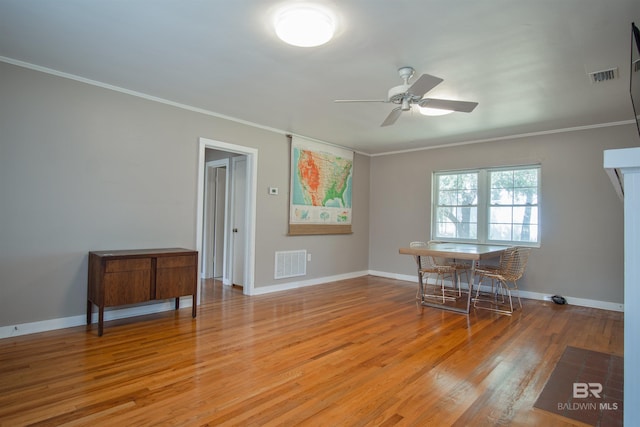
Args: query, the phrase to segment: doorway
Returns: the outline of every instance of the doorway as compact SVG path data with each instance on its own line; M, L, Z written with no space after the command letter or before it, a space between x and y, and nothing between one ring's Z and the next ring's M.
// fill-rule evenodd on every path
M256 199L257 189L257 150L250 148L204 138L199 139L198 176L196 248L200 254L199 261L199 270L203 279L208 273L215 274L215 265L208 265L215 252L215 243L205 237L211 235L212 228L211 213L217 211L211 205L211 196L210 186L212 179L208 173L207 154L213 150L227 159L228 165L226 169L226 206L227 218L224 222L222 252L222 281L224 285L230 285L237 281L241 282L244 295L252 295L254 290L255 248ZM201 302L201 291L197 300ZM237 222L237 218L241 218L243 222Z
M222 281L225 276L225 264L227 241L225 230L229 219L229 196L227 172L229 168L229 159L208 160L211 157L230 154L206 149L205 156L206 162L205 166L203 236L203 245L201 254L202 260L201 278L206 279L216 279Z

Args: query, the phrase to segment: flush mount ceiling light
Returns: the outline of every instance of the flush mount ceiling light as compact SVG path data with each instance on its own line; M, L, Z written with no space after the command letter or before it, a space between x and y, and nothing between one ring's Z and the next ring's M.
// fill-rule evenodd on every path
M334 14L328 9L320 5L309 3L299 3L286 6L282 8L275 14L274 23L276 33L280 39L291 45L302 47L312 47L324 44L332 38L336 28L336 19Z
M455 112L452 110L440 109L425 107L418 106L418 107L420 114L428 116L440 116L449 114Z

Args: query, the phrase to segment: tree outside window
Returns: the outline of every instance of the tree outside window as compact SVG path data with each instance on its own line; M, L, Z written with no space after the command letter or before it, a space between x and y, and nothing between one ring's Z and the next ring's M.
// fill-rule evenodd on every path
M529 169L489 171L490 183L490 191L489 224L488 241L538 242L538 177L539 167Z
M457 173L438 175L438 204L436 210L438 237L466 239L475 239L477 235L478 184L478 175L476 171L469 173Z
M433 181L434 189L432 236L436 239L442 239L489 243L539 244L539 199L540 165L512 168L495 168L463 171L435 172Z

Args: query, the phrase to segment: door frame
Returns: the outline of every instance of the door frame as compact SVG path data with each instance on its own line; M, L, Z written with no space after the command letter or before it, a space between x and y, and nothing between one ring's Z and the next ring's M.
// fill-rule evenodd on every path
M254 295L255 263L256 206L257 196L257 179L258 149L228 143L201 137L199 139L198 162L197 198L196 237L196 249L202 255L203 242L205 179L205 152L206 148L245 155L247 159L246 183L247 187L246 204L246 223L245 252L243 269L244 273L244 282L243 293L247 295ZM198 257L198 272L202 271L202 256ZM226 266L230 268L233 254L229 254ZM225 223L225 236L231 231L229 225ZM201 296L198 291L198 304ZM227 272L231 269L227 268Z

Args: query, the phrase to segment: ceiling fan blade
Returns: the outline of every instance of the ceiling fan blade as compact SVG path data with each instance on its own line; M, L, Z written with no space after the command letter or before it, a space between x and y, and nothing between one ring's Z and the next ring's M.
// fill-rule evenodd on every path
M422 107L434 108L439 109L450 110L460 112L464 112L468 113L473 111L478 104L477 102L458 101L441 99L425 98L420 100L418 104Z
M334 103L345 103L364 102L388 102L388 101L381 99L370 100L360 99L341 99L337 100L334 100Z
M422 96L428 92L443 81L443 79L427 74L423 74L409 87L408 92L418 96Z
M402 112L402 108L398 107L393 109L381 125L381 127L388 126L394 124L401 114Z

